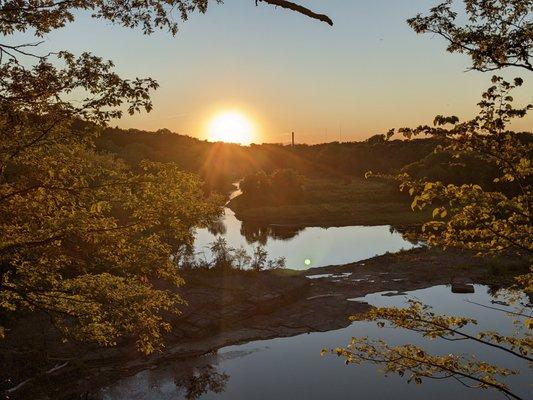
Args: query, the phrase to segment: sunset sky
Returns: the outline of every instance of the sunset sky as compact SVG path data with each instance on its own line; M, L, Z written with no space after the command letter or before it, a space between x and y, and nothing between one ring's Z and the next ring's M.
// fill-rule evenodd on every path
M392 128L431 122L435 114L455 114L462 118L474 116L481 92L490 84L490 73L465 72L469 64L467 57L445 53L445 41L428 35L417 36L404 20L437 4L439 0L322 0L302 1L306 6L329 15L335 23L333 27L297 14L261 3L256 7L253 0L226 0L226 4L211 4L206 15L195 15L181 26L176 38L163 31L150 36L83 16L70 26L46 36L46 47L53 50L68 49L74 52L89 51L114 61L120 74L128 77L151 76L162 85L153 96L155 108L151 113L125 118L112 124L127 128L132 127L149 130L162 128L206 139L209 124L215 114L225 110L237 110L252 120L256 129L253 142L288 142L294 130L298 141L310 143L339 140L360 140ZM532 85L527 83L514 97L521 102L531 101ZM533 116L514 124L516 130L533 130ZM503 76L528 78L531 74L524 70L506 70Z

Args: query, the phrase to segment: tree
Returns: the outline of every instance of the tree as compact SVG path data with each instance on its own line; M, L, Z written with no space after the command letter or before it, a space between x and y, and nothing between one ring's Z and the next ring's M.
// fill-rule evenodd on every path
M39 55L39 41L12 45L2 40L0 52L0 337L10 333L6 327L20 314L28 311L45 313L66 339L91 341L104 345L113 345L123 336L134 336L138 349L147 353L162 346L162 333L170 328L166 315L179 312L179 305L183 302L175 289L182 284L171 257L177 250L191 247L194 227L208 226L221 214L220 198L206 196L199 180L194 176L181 172L176 165L142 162L131 167L110 155L96 152L94 143L103 126L112 119L144 110L151 111L150 91L159 86L152 78L125 80L113 72L113 63L87 53L77 57L67 51ZM151 34L156 29L165 29L174 35L178 29L177 21L187 19L191 12L206 12L209 0L173 0L164 2L156 0L132 3L110 0L8 0L0 2L0 33L5 38L16 33L30 31L38 38L75 20L80 11L89 11L93 17L131 28L141 28L144 34ZM261 0L267 3L289 9L329 23L330 19L289 1Z
M182 173L176 166L144 162L133 168L109 155L95 152L94 140L108 120L122 116L124 106L130 114L143 110L150 111L149 91L158 87L153 79L124 80L113 72L113 64L86 53L77 58L66 51L40 58L30 68L16 58L28 54L22 47L7 50L2 44L0 71L0 208L0 305L3 317L0 325L7 326L13 318L27 311L44 312L67 339L95 341L102 345L113 345L124 335L135 337L139 350L150 352L162 345L162 333L170 327L163 315L165 311L178 312L182 300L175 290L182 282L168 258L181 245L190 245L193 239L192 228L209 224L220 212L220 199L206 197L200 182L194 176ZM14 2L3 3L1 27L4 34L33 27L40 33L58 26L57 15L41 4L39 10L10 16ZM165 280L173 290L159 290L156 283ZM81 101L70 101L76 93L83 93ZM28 7L37 7L33 1Z
M29 123L37 117L22 113L10 120L5 113L0 123L2 141L0 187L0 305L4 325L6 317L14 317L25 311L45 312L67 339L94 341L103 345L113 345L122 335L135 336L139 350L149 352L161 345L161 333L170 327L163 317L165 311L177 312L182 301L175 289L182 283L169 257L179 246L192 244L194 226L206 226L220 214L220 199L206 197L198 178L182 172L175 166L143 162L136 171L109 155L96 153L87 143L86 128L77 131L66 121L50 130L46 141L20 148L27 134L41 131L42 125ZM172 290L158 290L159 280L168 282ZM20 119L23 124L12 124Z
M250 255L249 256L247 252L242 246L234 250L234 267L240 270L246 269L249 266L252 259Z
M302 195L304 178L293 169L277 169L270 175L271 189L276 197L282 198L297 199Z
M206 13L210 0L171 0L167 1L153 0L136 3L129 3L113 0L73 0L63 1L45 0L41 1L29 0L5 0L0 6L0 34L9 35L15 32L23 32L29 29L34 30L36 36L40 37L53 30L63 27L68 23L73 22L80 11L90 11L93 18L105 19L129 28L141 28L144 34L151 34L156 29L166 29L173 35L177 33L179 20L186 21L193 12ZM309 9L294 2L285 0L256 0L256 4L262 2L290 10L327 23L333 25L331 19L325 15L313 12ZM23 54L28 53L34 45L9 46L3 43L0 47L6 55ZM212 0L216 3L222 3L222 0Z
M229 269L233 267L233 252L236 250L229 246L228 247L227 241L222 237L218 237L215 241L210 244L210 250L213 256L213 260L214 268L223 269Z
M421 209L436 203L432 220L423 225L422 235L430 245L468 249L484 255L502 254L508 257L522 257L530 263L533 252L532 165L533 141L530 135L520 135L505 129L512 119L524 117L532 105L517 108L512 105L511 91L523 83L519 78L512 84L493 76L493 85L483 95L479 116L470 121L460 123L457 117L436 116L433 126L421 126L413 129L405 128L399 130L408 138L421 134L433 135L442 138L444 145L439 151L446 151L458 160L475 155L499 174L492 178L501 185L501 191L489 191L476 184L455 185L423 180L413 180L406 173L395 178L401 181L401 188L408 191L413 197L412 207ZM383 366L385 373L409 374L409 381L420 383L425 379L454 379L467 386L484 389L493 388L512 398L521 398L500 379L516 372L472 358L451 354L443 356L432 355L416 345L389 346L385 341L354 337L346 348L330 350L350 363L358 364L368 362ZM389 326L411 330L431 339L440 338L448 340L471 340L527 361L533 361L529 355L533 342L531 317L523 313L520 306L513 314L517 320L517 331L512 335L481 331L476 335L467 334L463 329L466 325L475 325L477 321L467 318L434 314L430 307L411 301L407 310L393 307L376 308L366 314L350 317L354 321L376 321L379 327ZM518 277L514 291L530 291L533 286L533 272Z
M496 389L510 398L521 399L499 378L517 374L519 372L487 363L474 357L470 359L454 354L432 355L420 347L411 344L391 346L381 340L372 340L368 338L352 338L347 348L336 348L333 353L345 359L347 364L359 364L367 362L383 366L384 374L396 373L400 376L408 375L408 382L422 383L424 379L453 379L468 387L483 389ZM365 315L351 317L351 321L376 321L379 327L389 326L406 329L417 332L429 339L441 338L450 341L470 340L479 344L489 346L496 351L500 351L522 360L532 362L533 358L529 355L532 344L531 335L526 332L532 327L522 325L518 327L524 336L513 335L508 336L493 332L481 332L476 335L465 333L463 328L468 325L476 325L476 319L435 314L430 307L414 300L410 300L407 308L403 309L382 307L374 309Z
M262 246L259 245L254 248L254 250L252 258L251 266L253 270L258 271L262 270L265 266L267 262L267 255L268 255L266 251Z
M377 145L382 144L390 140L390 139L394 134L394 130L390 130L385 134L377 134L372 136L366 140L366 142L372 145Z
M492 78L494 85L483 94L483 100L479 103L480 115L471 121L460 123L457 118L437 116L433 126L423 126L413 129L399 129L408 139L413 135L425 134L442 137L446 144L443 150L451 154L457 160L474 154L498 173L492 180L500 185L500 191L488 191L476 184L446 185L441 182L413 181L407 176L401 176L402 188L414 196L412 208L421 209L435 202L445 203L433 210L434 220L425 224L423 228L426 238L430 244L448 247L463 247L479 252L488 252L499 253L506 251L516 254L531 255L533 248L531 239L533 232L533 218L531 176L533 171L531 160L533 149L531 138L506 130L506 126L515 118L524 117L533 104L518 108L513 107L511 91L523 82L518 77L512 85L498 77Z
M252 198L260 198L266 196L270 191L272 186L270 178L263 170L250 174L244 178L241 182L239 186L242 191L243 195L248 196Z
M240 183L240 188L243 194L242 198L247 202L255 204L263 204L276 205L285 204L300 200L303 190L304 178L293 169L275 169L272 173L268 174L261 170L246 176Z
M454 53L465 53L472 59L472 69L482 71L491 71L510 66L523 68L533 72L533 67L530 60L533 43L533 23L531 16L533 9L533 0L463 0L464 6L459 13L453 0L447 0L430 10L429 14L424 16L420 14L408 20L409 25L418 33L431 33L439 35L448 41L447 51ZM462 25L457 21L462 19L463 11L466 15L466 23Z
M491 87L482 96L479 115L471 121L462 122L456 117L437 116L432 125L398 129L407 138L422 134L440 138L443 143L436 151L447 153L459 162L464 158L474 158L484 163L489 171L495 172L492 183L500 186L497 190L490 190L476 184L457 185L423 179L414 179L406 174L394 177L401 182L400 188L408 191L413 198L412 209L434 205L433 220L423 225L423 235L430 245L465 248L483 255L503 254L508 257L522 257L530 263L533 252L532 166L533 142L531 133L519 134L506 129L513 118L523 118L533 106L516 107L511 92L523 83L519 77L510 83L494 75ZM484 71L510 66L532 70L529 58L533 44L533 26L529 17L533 9L533 1L492 1L464 0L468 17L468 26L460 27L455 24L457 13L451 10L451 0L432 9L428 17L417 16L407 22L418 32L433 32L445 37L450 43L447 51L466 53L472 58L472 69ZM422 383L426 379L454 379L466 386L484 389L496 389L509 398L521 399L501 378L518 373L471 357L450 354L442 356L429 354L424 349L411 344L392 346L383 341L366 338L353 338L347 347L323 351L323 354L331 352L345 359L347 363L361 364L367 362L382 366L385 373L409 374L408 382ZM513 335L482 331L475 335L465 333L464 326L477 324L475 319L435 314L430 307L411 300L405 310L393 307L377 308L365 314L351 317L353 321L375 321L379 327L391 326L410 330L430 339L441 338L447 340L470 340L532 363L530 352L533 345L532 319L519 308L512 314L516 318L517 330ZM513 290L531 292L533 285L533 266L530 272L519 276Z
M267 266L269 270L275 270L282 269L286 268L286 258L284 257L279 257L273 260L268 260Z

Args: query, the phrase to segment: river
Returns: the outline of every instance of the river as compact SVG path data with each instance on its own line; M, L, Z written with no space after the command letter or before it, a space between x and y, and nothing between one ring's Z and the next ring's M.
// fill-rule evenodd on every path
M195 242L195 251L198 257L210 260L209 244L221 236L225 238L229 246L235 248L244 247L251 255L255 246L261 244L268 253L269 258L285 257L287 268L300 270L309 268L350 263L391 252L414 248L414 244L404 239L400 233L390 226L353 226L324 228L320 227L297 228L282 226L257 226L246 224L238 220L232 210L226 207L223 216L220 221L213 229L198 229ZM230 198L237 197L241 193L238 189L231 194Z
M379 329L373 323L357 322L343 329L247 343L223 348L212 354L186 361L172 362L154 369L143 371L134 376L122 380L102 391L105 400L128 400L225 399L300 399L313 400L331 399L335 400L354 399L429 399L435 400L454 399L505 399L499 392L466 388L457 382L449 380L426 380L423 385L408 384L397 376L383 377L374 365L348 366L335 356L320 357L320 349L346 345L352 336L367 336L375 338L383 338L392 344L415 343L435 353L474 353L479 359L496 362L500 365L521 370L523 374L506 380L514 391L526 398L532 398L530 369L527 364L501 351L467 341L463 342L449 342L442 340L429 341L412 332L389 328ZM513 329L512 319L505 313L481 307L471 302L476 302L490 306L494 299L486 286L476 285L474 294L452 294L448 286L439 286L410 292L405 296L387 297L377 293L358 299L377 306L403 306L408 298L414 298L433 305L437 312L474 317L479 321L479 329L496 329L501 332L510 333Z
M347 366L336 356L320 356L320 349L347 345L352 336L366 336L385 339L391 344L411 343L420 345L435 353L456 353L475 354L478 358L522 371L522 375L508 378L508 384L525 398L532 397L530 369L527 364L503 352L467 341L463 342L429 341L412 332L399 329L379 329L374 323L356 322L346 328L327 332L310 333L286 338L257 341L222 348L213 353L187 360L172 361L123 379L102 390L101 394L105 400L232 399L304 399L308 400L381 399L429 399L436 400L453 399L504 399L499 392L470 389L454 381L426 380L423 385L406 384L405 380L396 376L384 377L373 365ZM388 252L395 252L415 246L389 226L355 226L332 228L249 227L238 220L230 209L226 208L220 225L211 229L197 231L196 252L209 257L208 245L221 235L234 248L242 246L251 251L254 245L262 244L268 252L270 258L285 256L288 268L299 269L354 262ZM475 285L475 294L452 294L449 286L437 286L391 297L376 293L352 301L364 301L376 306L404 306L410 297L435 307L436 311L449 314L475 317L479 323L478 329L493 329L506 334L513 331L512 319L505 313L476 305L472 302L490 306L497 299L486 286ZM504 305L497 306L506 309Z

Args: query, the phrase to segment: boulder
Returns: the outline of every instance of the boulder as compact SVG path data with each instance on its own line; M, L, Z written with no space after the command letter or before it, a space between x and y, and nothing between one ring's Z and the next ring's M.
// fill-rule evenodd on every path
M451 289L452 293L474 293L475 289L472 283L469 281L462 279L454 279L453 281L452 279Z

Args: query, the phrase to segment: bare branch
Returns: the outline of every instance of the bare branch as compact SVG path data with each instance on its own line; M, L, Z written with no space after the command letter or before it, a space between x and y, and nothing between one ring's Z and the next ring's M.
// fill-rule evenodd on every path
M327 15L321 14L316 13L309 9L305 7L290 1L284 0L256 0L256 2L261 1L272 5L277 6L297 12L307 16L311 18L319 20L324 22L333 27L333 21Z

